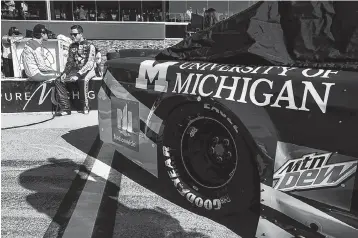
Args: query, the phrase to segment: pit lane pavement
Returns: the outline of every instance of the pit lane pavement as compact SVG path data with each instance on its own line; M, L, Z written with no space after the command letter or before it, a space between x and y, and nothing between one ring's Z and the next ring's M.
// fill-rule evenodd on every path
M125 176L121 180L119 171L110 167L117 161L112 161L114 149L99 143L97 128L97 111L92 111L89 115L75 113L70 116L51 119L51 113L25 113L1 114L2 128L30 124L34 125L1 131L1 140L2 152L1 156L2 222L2 229L1 233L3 237L135 237L151 237L155 238L166 237L202 237L229 238L238 236L222 226L210 220L192 213L166 200ZM121 187L119 192L119 183Z

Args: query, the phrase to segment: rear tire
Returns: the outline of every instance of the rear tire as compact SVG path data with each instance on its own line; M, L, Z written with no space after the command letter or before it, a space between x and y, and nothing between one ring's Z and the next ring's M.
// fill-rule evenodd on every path
M186 202L203 211L218 214L232 214L249 209L255 204L259 204L260 186L258 171L253 154L250 150L242 133L243 125L233 114L217 103L212 101L204 103L192 103L184 104L175 109L167 118L162 133L162 139L158 145L160 149L158 164L164 171L163 176Z

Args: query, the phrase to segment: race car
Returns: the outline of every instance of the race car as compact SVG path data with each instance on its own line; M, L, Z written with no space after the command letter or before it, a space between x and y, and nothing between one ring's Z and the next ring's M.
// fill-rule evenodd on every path
M98 109L100 140L116 148L121 159L125 158L147 171L147 175L172 194L172 201L187 209L225 225L242 237L358 237L358 178L357 174L358 152L358 105L357 101L358 85L357 81L358 71L343 68L339 69L330 66L300 67L294 64L279 65L277 56L270 62L264 56L259 64L240 64L232 63L234 55L216 57L218 51L204 41L202 47L188 47L188 42L193 42L197 35L204 34L199 32L176 46L159 54L166 57L150 57L118 58L107 61L102 85L98 94ZM279 3L264 2L254 5L246 14L253 16L252 11L258 12ZM212 36L214 41L226 34L216 34L214 29ZM214 25L212 29L230 25L228 20L218 27ZM243 19L240 14L233 20ZM263 56L257 50L255 56ZM252 50L244 53L254 54Z

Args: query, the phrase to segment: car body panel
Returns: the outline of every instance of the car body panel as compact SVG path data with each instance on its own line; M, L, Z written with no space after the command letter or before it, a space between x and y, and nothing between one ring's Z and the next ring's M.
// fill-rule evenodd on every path
M247 66L223 65L205 62L158 61L148 58L127 58L110 60L107 64L107 70L104 76L104 85L99 94L99 114L100 136L104 142L112 144L125 156L155 176L158 176L158 149L157 144L167 116L180 104L191 101L204 103L209 99L225 108L237 117L245 127L246 131L240 132L254 141L254 147L261 154L257 158L260 172L262 189L266 191L262 193L262 204L290 217L304 226L317 225L319 233L331 237L342 234L346 237L354 237L357 232L358 195L356 191L358 184L356 173L358 157L358 110L357 95L358 91L357 72L272 66L256 66L251 68ZM139 147L137 151L113 140L113 108L124 107L112 104L119 99L129 103L136 102L139 118L137 123ZM277 185L278 181L285 184L282 189ZM337 219L339 211L345 219ZM261 221L263 225L258 231L269 224Z

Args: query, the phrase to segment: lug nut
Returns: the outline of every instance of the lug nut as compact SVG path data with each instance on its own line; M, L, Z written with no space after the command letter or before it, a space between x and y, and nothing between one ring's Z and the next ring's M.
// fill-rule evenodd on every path
M190 137L194 137L196 133L198 130L198 129L193 126L191 126L188 131L188 134L190 134Z
M209 152L210 154L214 154L215 150L213 147L210 147Z
M226 154L227 157L230 158L231 158L232 154L229 150Z
M218 156L217 159L218 162L223 162L223 158L220 156Z
M214 144L215 142L215 144L219 142L219 138L218 137L214 137L212 140Z
M228 139L224 139L223 142L225 146L229 146L229 140Z

